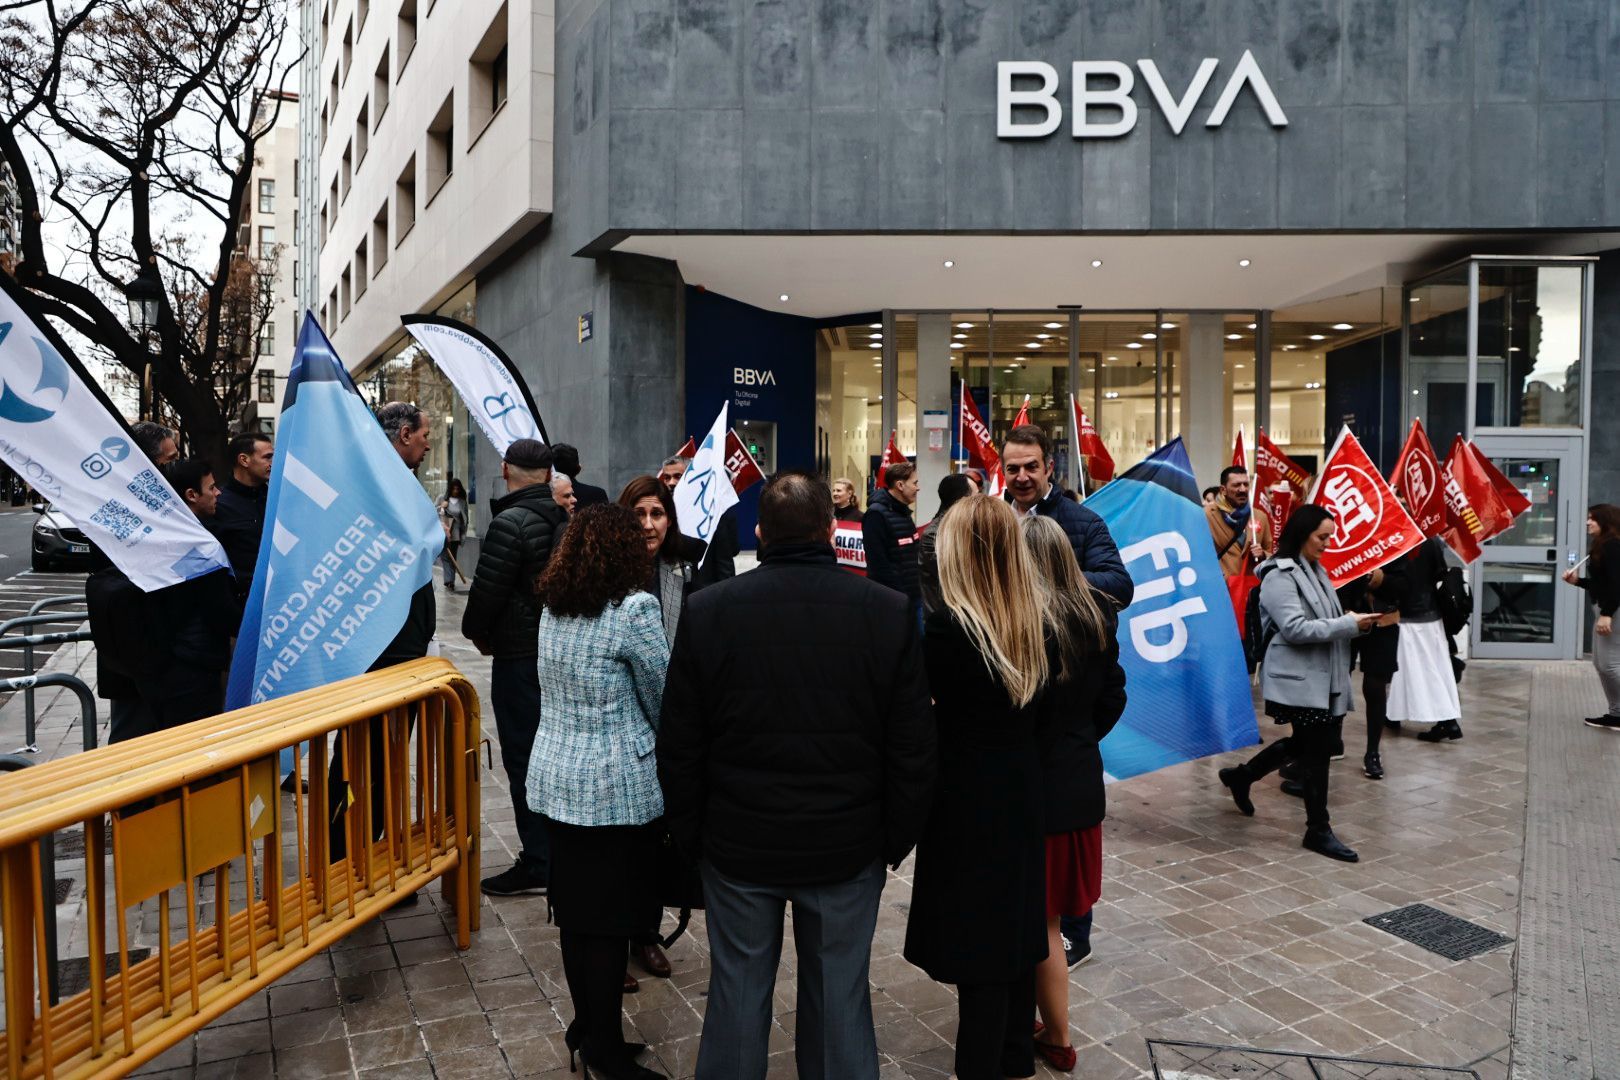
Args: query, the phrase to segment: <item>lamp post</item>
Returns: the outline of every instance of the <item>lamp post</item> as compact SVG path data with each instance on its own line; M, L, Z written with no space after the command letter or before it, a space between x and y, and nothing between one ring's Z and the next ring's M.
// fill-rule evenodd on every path
M147 264L124 286L130 326L140 341L144 356L139 413L141 421L150 420L152 409L152 359L148 341L149 335L158 325L163 293L161 280L154 266Z

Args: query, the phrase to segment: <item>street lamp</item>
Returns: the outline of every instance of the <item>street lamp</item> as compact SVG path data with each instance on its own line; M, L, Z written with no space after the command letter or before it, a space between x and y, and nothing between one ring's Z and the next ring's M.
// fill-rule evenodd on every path
M154 266L147 264L124 287L130 325L140 340L145 360L141 387L140 420L149 420L152 408L152 395L151 384L152 360L147 337L158 325L163 295L162 282Z

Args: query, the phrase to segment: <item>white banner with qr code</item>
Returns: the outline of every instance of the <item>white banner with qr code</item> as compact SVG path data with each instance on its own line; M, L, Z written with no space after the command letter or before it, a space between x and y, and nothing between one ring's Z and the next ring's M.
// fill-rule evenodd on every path
M0 457L100 549L139 587L149 592L229 566L224 550L141 452L101 398L85 381L80 366L68 360L64 346L19 304L8 277L0 294Z

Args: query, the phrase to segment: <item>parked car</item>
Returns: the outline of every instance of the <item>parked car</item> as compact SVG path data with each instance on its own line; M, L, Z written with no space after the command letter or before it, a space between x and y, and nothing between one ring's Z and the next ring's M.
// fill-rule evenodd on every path
M48 503L34 503L34 510L39 516L32 531L32 569L38 573L54 569L89 570L92 564L92 547L87 537L65 514Z

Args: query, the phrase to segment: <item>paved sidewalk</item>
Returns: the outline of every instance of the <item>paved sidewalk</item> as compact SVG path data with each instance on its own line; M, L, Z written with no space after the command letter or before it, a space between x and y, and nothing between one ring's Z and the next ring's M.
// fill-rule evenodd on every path
M1239 816L1214 773L1243 754L1191 763L1111 786L1103 901L1098 910L1094 961L1074 972L1072 1023L1084 1078L1149 1076L1147 1038L1172 1039L1473 1068L1488 1080L1506 1076L1514 1002L1516 944L1455 963L1362 923L1369 916L1421 901L1518 939L1525 828L1527 742L1533 678L1591 679L1589 665L1472 664L1464 681L1466 738L1434 747L1406 735L1385 739L1386 781L1362 779L1360 717L1347 726L1347 759L1333 768L1334 828L1363 854L1359 865L1338 864L1300 849L1302 807L1269 784L1256 789L1256 817ZM561 1032L572 1011L562 979L557 937L540 898L486 898L484 927L469 951L458 953L445 927L447 908L436 895L360 931L141 1071L162 1076L560 1077L568 1074ZM873 947L873 992L884 1078L945 1076L950 1068L955 1009L953 989L933 983L900 957L910 885L908 864L890 878ZM691 1076L705 1001L707 960L701 916L671 952L673 979L641 978L641 993L626 998L627 1036L653 1044L648 1063L675 1077ZM484 868L491 873L511 861L516 840L499 761L484 781ZM793 968L791 927L776 992L772 1077L792 1075ZM1559 735L1556 751L1599 762L1608 734L1575 727L1539 689L1534 721ZM440 633L448 654L482 689L489 666L458 638L461 596L440 592ZM49 753L74 751L67 706L50 703L40 741ZM1606 1005L1612 1039L1614 966L1588 972L1592 1026ZM1558 957L1579 946L1556 926L1523 933ZM0 710L0 742L13 738L20 708ZM1550 820L1531 816L1536 837L1566 810L1549 802ZM65 927L82 901L82 884L61 910ZM1575 1075L1536 1067L1516 1070L1517 1077ZM83 662L83 649L58 655L64 666ZM1598 842L1595 828L1567 842Z

